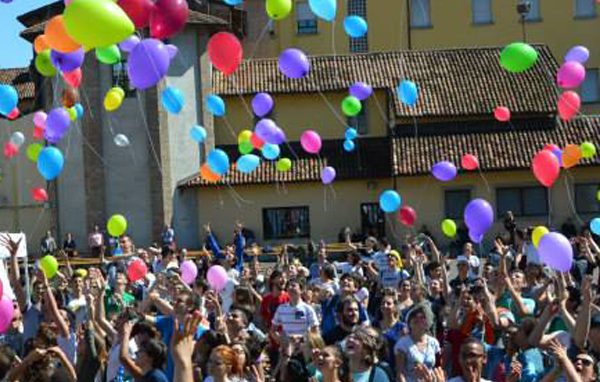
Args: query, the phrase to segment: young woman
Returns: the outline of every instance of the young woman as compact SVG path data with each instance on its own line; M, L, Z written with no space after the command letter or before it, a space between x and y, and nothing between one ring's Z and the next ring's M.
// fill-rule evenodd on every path
M343 366L344 364L342 354L337 346L328 346L320 350L315 350L314 357L316 360L316 366L322 377L320 381L325 382L346 382L346 380L343 376Z
M241 381L239 377L243 371L235 351L230 346L222 345L213 349L208 360L208 376L215 382L224 382Z
M385 370L376 365L377 355L380 349L379 334L375 329L367 327L358 327L352 334L347 337L346 342L346 354L348 358L349 374L351 382L367 382L371 381L384 382L391 382Z

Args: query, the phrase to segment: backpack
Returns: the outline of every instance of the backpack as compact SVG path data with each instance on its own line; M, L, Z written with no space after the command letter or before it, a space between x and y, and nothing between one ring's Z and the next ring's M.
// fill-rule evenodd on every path
M389 382L394 382L395 380L394 374L390 366L387 362L382 361L377 363L372 367L372 368L370 373L368 382L382 382L380 381L376 381L375 378L376 373L376 369L380 369L381 370L385 373L388 378Z

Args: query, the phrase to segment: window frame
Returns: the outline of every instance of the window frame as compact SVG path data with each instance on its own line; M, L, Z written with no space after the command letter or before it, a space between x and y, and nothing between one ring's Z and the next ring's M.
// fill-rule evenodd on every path
M413 29L429 29L433 28L432 18L431 13L431 0L410 0L410 28ZM416 25L415 22L413 15L414 15L415 4L413 3L420 1L425 2L427 5L427 23L425 23L421 25Z
M583 15L578 15L577 12L577 7L578 1L582 1L580 0L574 0L573 18L577 20L595 19L598 15L596 7L596 1L594 0L588 0L591 1L592 5L593 14Z
M307 1L299 1L295 3L295 15L296 31L296 35L301 36L306 36L315 35L319 33L318 20L317 16L313 14L311 10ZM299 19L299 15L300 5L306 6L309 14L313 17L309 19ZM309 23L314 26L301 26L301 23L305 23L303 22Z
M537 3L538 15L534 18L528 18L528 17L531 13L531 12L527 14L529 15L524 18L524 22L531 23L542 22L542 15L541 0L526 0L529 2L533 5L533 3Z
M517 190L519 193L519 211L515 211L514 209L511 209L515 217L519 217L528 218L534 217L547 216L549 211L548 206L548 189L542 186L535 185L515 186L512 185L508 186L501 186L495 188L495 200L496 204L495 209L496 215L498 220L503 220L506 211L500 211L499 194L500 191L513 190ZM525 197L525 190L529 189L540 189L544 191L544 196L545 200L544 206L545 212L538 214L528 214L524 213Z
M444 199L443 200L444 204L443 208L444 214L444 219L450 219L458 221L464 221L464 207L462 212L458 216L454 216L449 213L448 206L448 200L447 195L450 193L457 193L466 192L468 193L467 202L472 199L473 187L465 187L461 188L449 188L443 189L444 195L443 194Z
M590 182L584 182L582 183L575 183L573 186L573 193L574 207L577 214L584 214L588 215L597 214L600 212L600 201L596 198L598 209L594 211L590 210L586 210L584 211L580 210L578 202L577 193L577 187L586 187L590 186L592 187L596 187L596 194L600 190L600 186L598 183Z
M379 203L375 202L364 202L360 204L359 216L360 214L361 232L364 235L369 235L368 229L366 229L365 221L363 213L363 207L367 205L370 209L377 210L377 221L375 225L375 228L380 238L381 237L385 236L385 232L386 228L385 226L386 222L385 212L380 208ZM379 221L381 216L382 223Z
M367 100L364 101L360 101L362 106L360 113L353 117L347 117L346 121L348 126L355 128L360 136L369 135L369 114L367 106ZM364 126L360 124L361 119L364 119Z
M266 240L297 239L303 239L310 238L311 236L310 209L308 205L303 205L299 206L272 207L263 207L262 210L263 239ZM266 234L271 230L267 229L268 225L267 215L269 211L290 211L292 210L305 210L307 217L307 222L306 233L300 234L277 236L272 233L269 235Z
M581 94L582 103L586 104L590 104L599 103L600 101L600 72L598 68L585 68L586 70L586 76L584 82L590 78L589 75L590 72L594 72L596 77L596 92L597 90L596 98L592 100L589 100L585 99L585 95L583 91L583 82L579 89L579 93Z
M131 83L128 76L127 68L128 63L127 59L123 58L119 62L111 65L110 64L112 86L119 86L124 90L125 94L125 98L131 98L136 97L137 89L131 86ZM121 69L119 69L120 74L115 76L115 69L117 65L121 65Z
M488 2L489 6L489 20L485 21L477 21L475 18L476 13L475 12L475 4L479 1L484 1L482 0L471 0L471 15L472 15L471 19L472 25L477 26L483 26L490 25L494 24L493 4L493 0L484 0Z

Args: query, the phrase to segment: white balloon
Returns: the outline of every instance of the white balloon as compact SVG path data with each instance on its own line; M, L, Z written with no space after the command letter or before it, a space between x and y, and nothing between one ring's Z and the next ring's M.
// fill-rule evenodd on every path
M122 147L126 147L130 145L130 142L127 136L123 134L118 134L114 136L114 142L117 146Z
M11 135L10 142L19 147L25 142L25 137L23 133L18 131L16 132L15 132Z

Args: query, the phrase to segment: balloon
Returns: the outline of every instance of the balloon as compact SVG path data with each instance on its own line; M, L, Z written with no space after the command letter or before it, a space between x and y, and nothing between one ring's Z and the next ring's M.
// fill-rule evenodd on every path
M573 61L569 61L562 64L557 74L557 85L563 88L568 89L574 89L579 87L583 82L585 78L586 73L585 69L582 64Z
M48 115L46 122L45 137L50 143L57 143L65 136L68 131L70 123L70 119L68 113L64 108L60 107L58 108L52 109Z
M126 232L128 224L126 219L123 215L119 214L113 214L109 219L107 223L107 230L109 234L113 237L118 237L122 235Z
M74 106L67 109L66 109L69 115L70 121L74 122L75 121L77 120L77 112Z
M268 118L264 118L257 123L255 127L255 133L257 137L264 141L270 142L275 134L277 127L274 121Z
M63 72L62 74L63 78L67 84L74 88L79 88L80 85L82 80L82 72L80 68L78 68L71 72Z
M35 126L33 132L33 138L36 140L40 140L44 138L45 132L45 127L43 127Z
M208 283L212 289L217 290L215 291L220 291L225 288L229 279L226 270L222 266L218 265L214 265L209 268L206 276Z
M141 29L146 27L149 25L150 15L154 7L153 1L149 0L119 0L118 4L122 9L128 16L133 23L136 29Z
M80 48L70 53L62 53L55 50L51 50L50 56L53 66L57 69L63 72L70 72L78 68L80 68L83 63L85 54L84 49Z
M183 93L178 89L173 87L167 86L161 93L161 100L164 108L169 112L174 114L178 114L182 109L184 105L184 98Z
M42 76L47 77L51 77L55 76L57 72L55 67L52 64L51 59L51 55L50 50L46 50L37 54L34 61L34 65L36 69Z
M369 85L365 83L361 82L354 82L356 83L352 84L349 90L350 95L353 96L359 100L362 101L370 97L373 91L372 87Z
M225 3L231 6L235 6L239 5L243 3L243 0L223 0Z
M188 284L192 284L195 280L198 274L198 269L196 265L193 261L189 260L185 260L181 265L180 267L181 271L181 277L184 282Z
M76 111L77 115L77 118L81 119L83 117L84 111L83 106L79 103L77 103L74 107Z
M243 54L243 49L240 42L236 36L228 32L218 32L209 39L207 49L209 57L213 65L226 76L233 73L239 66L241 62Z
M579 96L576 92L572 91L567 91L562 93L558 101L558 109L560 117L567 122L569 120L578 113L581 105L581 101Z
M557 148L551 151L556 158L557 158L559 165L559 167L561 167L563 166L562 157L562 150L559 148Z
M14 108L7 116L7 119L11 121L14 120L19 117L20 113L20 111L18 108Z
M385 213L390 213L394 212L400 208L401 202L401 197L396 191L392 190L385 190L380 196L379 201L380 207Z
M255 170L260 164L260 159L257 155L251 154L245 154L238 158L236 164L236 168L239 172L244 173L249 173Z
M223 150L219 149L213 149L208 153L207 160L208 165L211 170L215 173L219 175L223 175L228 171L229 167L229 159L227 155Z
M352 140L356 138L357 138L358 134L357 130L354 128L349 127L349 128L346 129L345 134L345 139L348 140Z
M309 0L308 2L311 10L316 16L330 22L334 20L336 16L336 12L337 8L336 4L336 0Z
M48 201L48 196L46 190L43 188L33 188L32 187L31 192L32 199L38 202L44 202Z
M444 219L441 224L442 230L443 232L446 236L451 238L455 236L456 234L457 229L456 225L454 221L450 219Z
M282 144L287 141L285 133L281 128L277 127L276 128L273 134L270 138L270 139L267 143L275 144L280 145L278 144Z
M413 226L416 221L417 217L416 212L412 207L408 206L402 206L399 211L399 213L398 217L400 222L406 226L411 227Z
M292 9L292 0L266 0L266 10L267 14L271 19L276 20L281 20L288 16Z
M515 42L506 46L502 51L500 55L500 62L503 68L508 71L514 73L520 73L525 71L534 66L538 58L538 52L531 46L522 42Z
M52 18L46 23L44 32L45 40L52 49L57 51L66 53L73 52L81 48L81 44L74 40L65 28L66 24L63 15L57 15ZM89 22L90 20L85 21Z
M190 135L193 140L199 143L203 143L206 138L207 134L206 129L199 125L194 125L190 130Z
M484 235L480 233L478 233L474 231L469 230L468 234L471 241L478 244L482 242L483 240Z
M562 153L562 157L563 167L567 169L573 167L578 164L582 157L582 153L580 147L577 145L569 144L563 149Z
M578 45L570 49L564 57L564 61L567 62L571 61L580 63L581 64L585 64L588 59L590 54L588 49L584 46Z
M479 166L478 158L475 156L471 154L464 154L462 158L461 159L461 167L466 170L476 170Z
M65 8L63 15L64 19L64 24L69 36L88 49L100 47L106 47L117 43L129 37L135 30L134 25L125 12L114 1L108 0L73 0L71 4Z
M11 326L14 316L14 308L13 301L7 297L2 295L0 299L0 333L5 334Z
M278 62L279 71L288 78L299 79L308 75L310 70L310 63L304 52L295 48L287 48L279 55Z
M568 272L571 268L573 260L573 249L568 239L561 234L556 232L550 232L541 237L538 247L538 252L541 261L549 267L560 272Z
M345 115L349 117L353 117L357 115L361 112L362 108L362 105L360 101L356 97L352 96L348 96L343 99L341 106L342 110L344 114Z
M397 89L397 92L401 102L411 107L415 105L417 101L418 97L418 91L417 86L414 82L406 80L402 80Z
M538 248L539 244L539 242L544 235L550 232L545 226L537 226L532 232L532 244L533 242L535 248Z
M253 144L249 141L247 142L242 142L238 144L238 149L240 153L242 155L251 153L254 149L254 148Z
M25 142L25 137L23 133L19 131L16 131L11 135L10 142L19 147Z
M66 108L70 108L74 106L79 100L79 94L77 90L71 87L65 87L67 88L63 89L61 97L63 106Z
M113 142L119 147L128 147L130 144L130 142L127 136L123 134L116 134L113 139Z
M9 159L17 155L18 153L18 149L19 149L16 145L11 142L5 142L3 149L3 153L6 158Z
M453 180L457 174L457 170L455 166L452 162L446 161L440 161L432 166L431 172L434 177L438 180L445 182Z
M127 272L128 279L132 282L138 281L144 278L148 271L147 267L144 261L140 259L137 259L132 262L129 265Z
M259 117L263 117L267 115L272 111L274 104L272 97L267 93L257 93L252 100L252 108L255 115Z
M251 137L250 143L252 144L253 149L262 149L265 143L256 133L253 133Z
M223 99L219 96L215 94L211 94L207 96L206 105L210 113L218 117L224 116L226 112L226 107Z
M593 158L596 154L596 148L594 144L592 142L586 141L587 142L583 142L580 146L580 148L582 155L582 157L588 159Z
M288 158L282 158L277 161L276 166L277 171L284 172L286 172L290 170L292 166L292 163L290 159Z
M32 143L27 147L26 154L29 160L33 162L37 162L39 156L44 147L41 144L37 143Z
M238 144L240 144L244 142L250 142L253 132L250 130L245 129L247 130L242 130L238 135Z
M343 144L343 147L346 152L350 152L354 150L355 148L355 143L351 140L346 139Z
M117 86L110 89L106 94L104 100L104 106L105 110L111 112L115 111L119 109L125 97L125 93L123 89Z
M543 150L538 152L535 156L532 161L532 169L534 174L536 178L540 183L546 187L551 187L558 177L560 170L559 163L555 155L551 152L547 150Z
M58 271L58 263L55 257L51 255L46 255L40 259L39 264L40 269L41 269L46 277L46 278L51 279L55 276Z
M46 123L47 115L44 111L39 111L35 113L33 118L33 122L35 126L45 127Z
M158 83L166 74L172 59L177 52L177 48L172 45L166 45L159 40L153 39L144 39L136 45L130 52L128 57L127 70L130 82L135 88L142 90L152 87Z
M201 177L205 180L209 182L216 182L222 178L218 175L211 171L207 163L203 163L200 169L200 171Z
M321 138L317 132L313 130L305 130L302 134L300 140L302 148L308 153L314 154L318 154L321 148L322 144Z
M593 233L597 235L600 235L600 218L595 218L590 221L590 228Z
M506 122L510 121L511 117L511 113L509 109L507 107L503 106L497 106L494 110L494 115L495 119L501 122Z
M46 36L42 34L42 35L37 36L34 40L34 50L36 54L46 50L51 49L50 44L49 46L48 40Z
M165 39L173 37L183 29L187 21L189 14L189 8L186 0L159 0L155 2L154 7L150 15L150 29L151 37L159 39Z
M18 94L16 90L13 86L9 85L0 84L0 114L7 116L10 112L16 108L18 103Z
M118 46L122 51L127 52L131 52L140 42L140 38L136 35L132 35L118 44ZM133 0L136 1L138 0Z
M487 201L483 199L473 199L466 205L464 212L464 217L465 223L469 229L473 234L473 236L485 234L492 226L494 221L494 214L493 209Z
M344 30L350 37L355 38L360 38L366 35L368 27L366 20L362 17L355 15L347 16L344 20Z
M110 65L115 64L121 61L121 53L117 45L114 44L107 47L97 48L95 50L96 58L102 63Z
M271 160L275 160L280 154L280 149L278 145L266 143L262 148L262 154L265 158L266 159Z
M336 169L330 166L327 166L322 169L321 174L321 179L323 184L326 185L330 184L334 181L336 176Z

